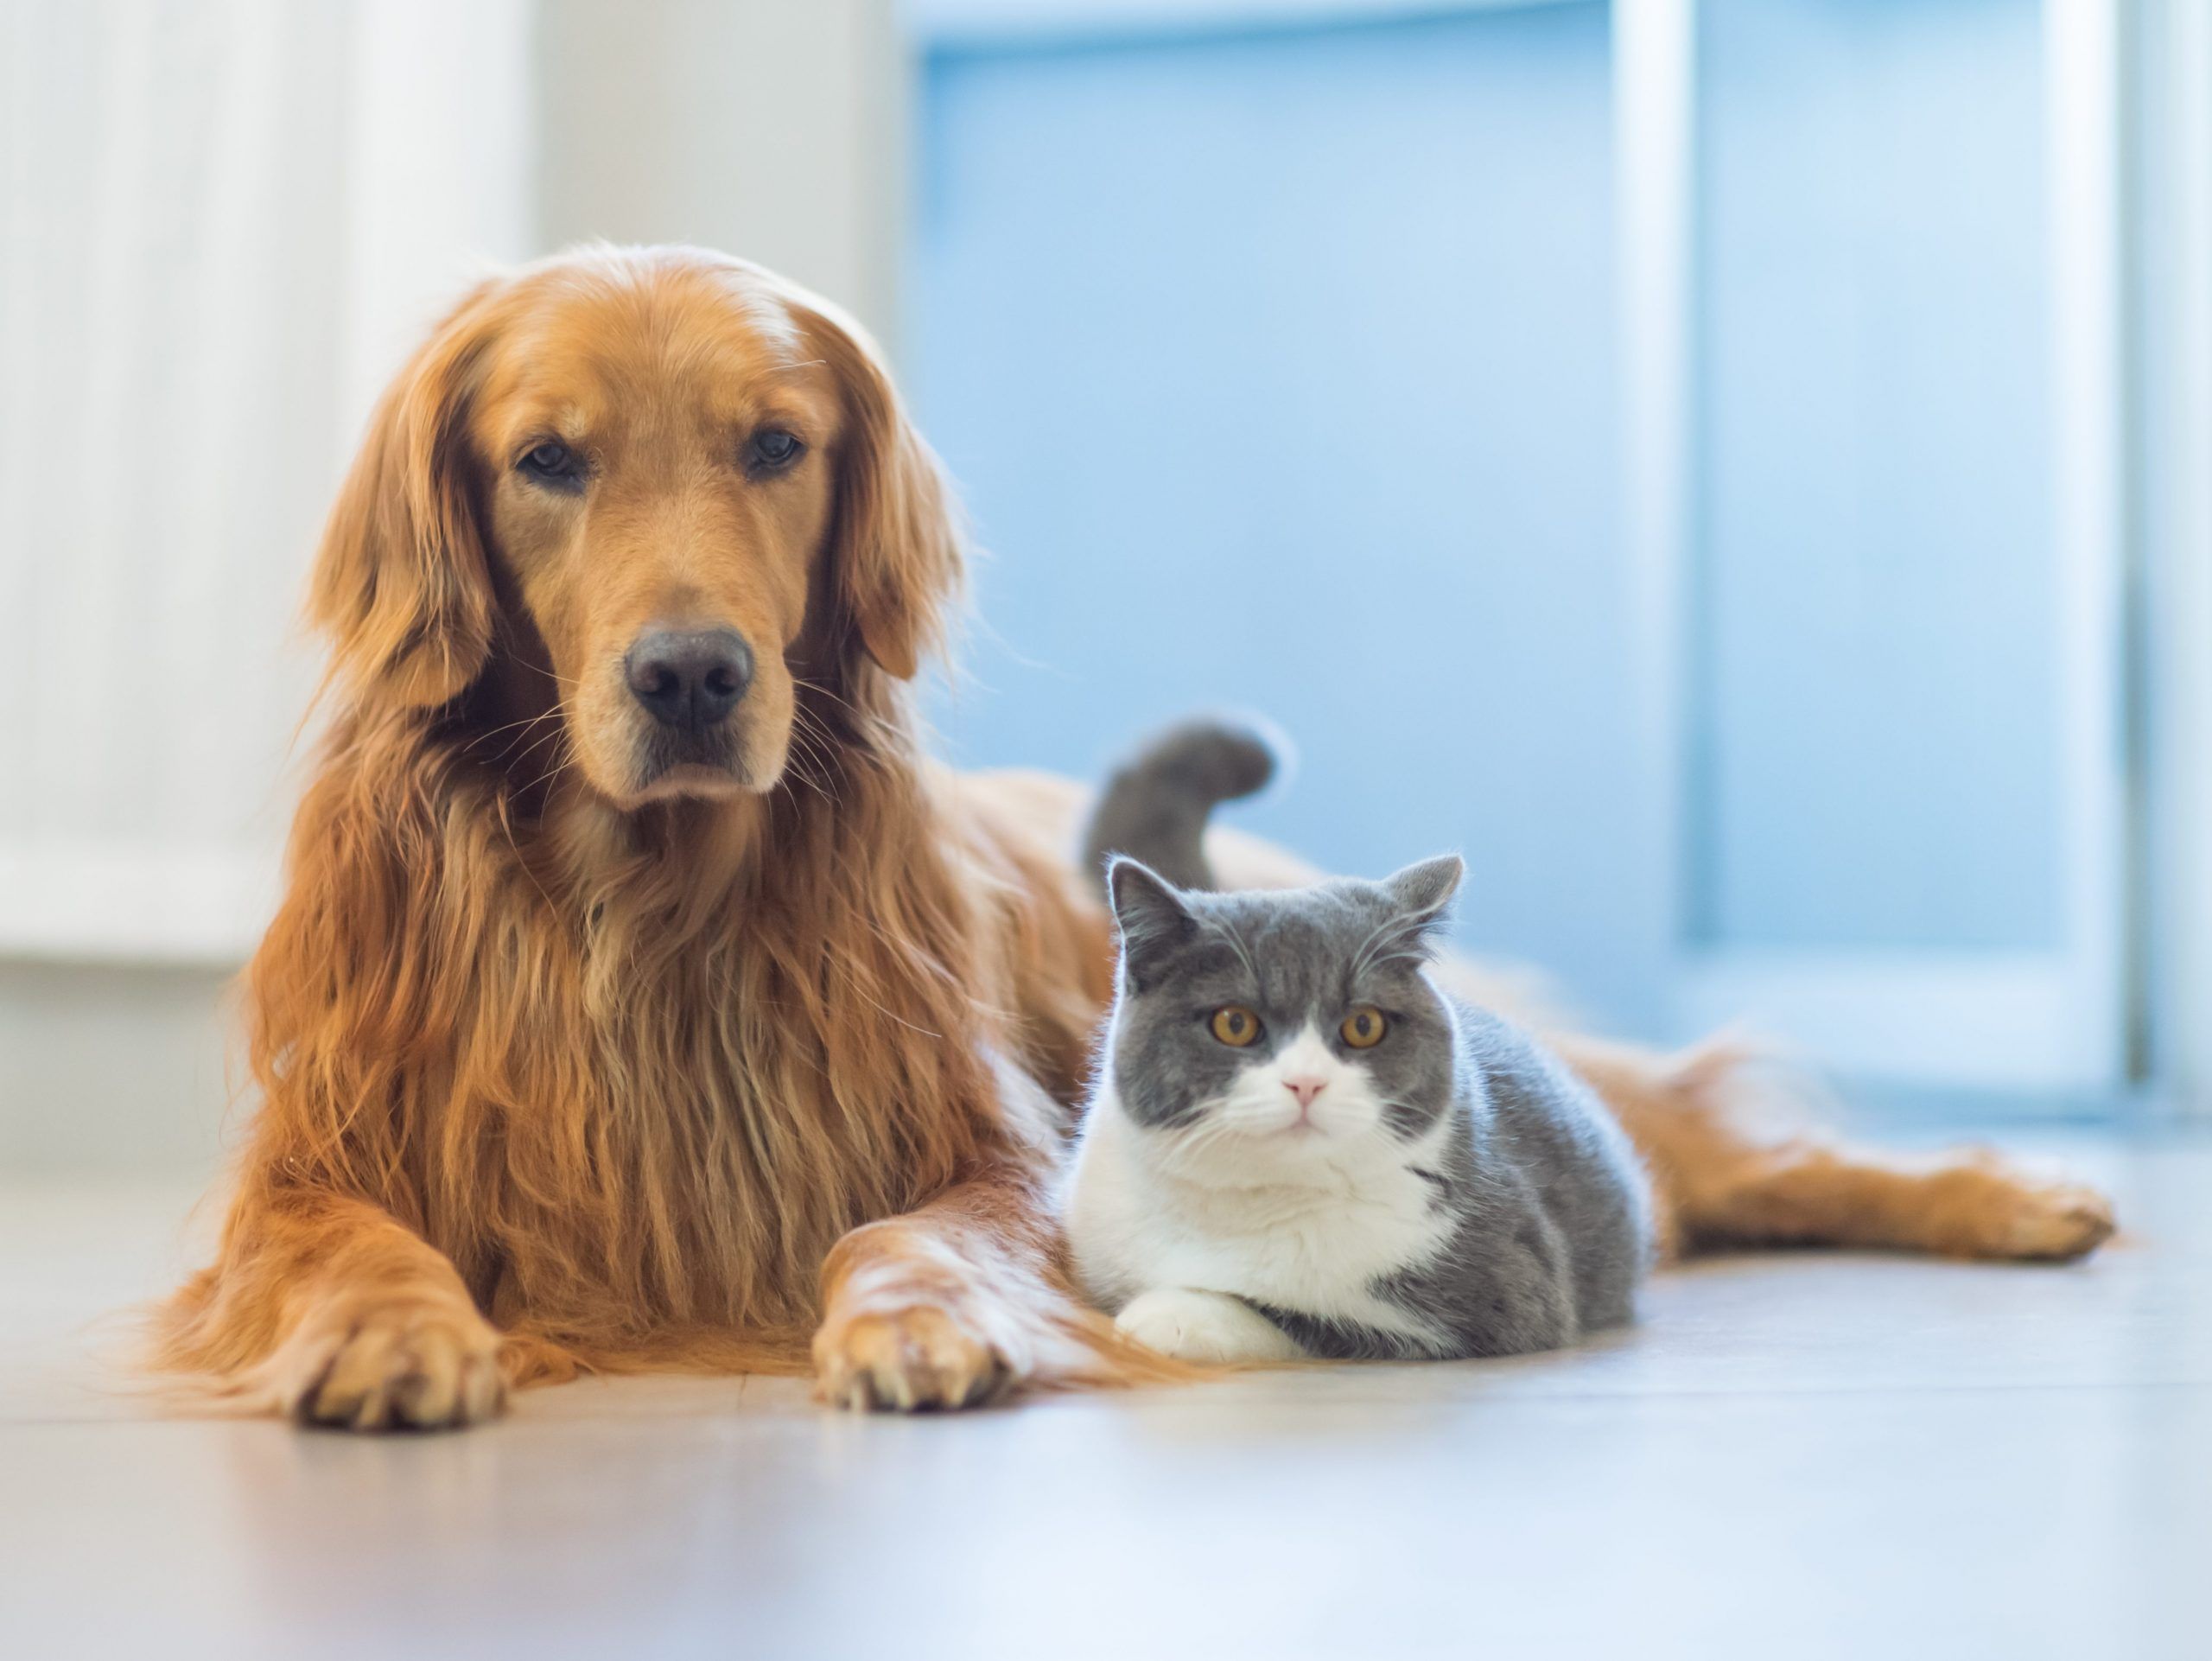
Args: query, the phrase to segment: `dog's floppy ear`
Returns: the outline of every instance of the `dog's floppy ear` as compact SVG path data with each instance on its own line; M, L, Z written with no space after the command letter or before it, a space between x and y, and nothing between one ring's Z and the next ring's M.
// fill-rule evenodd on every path
M462 428L474 372L493 329L494 296L503 284L495 278L477 287L447 316L382 396L326 526L312 581L308 614L333 644L334 671L359 692L414 705L435 706L455 697L478 676L488 652L494 604L486 556L465 465Z
M809 334L841 385L846 425L836 461L839 474L830 550L836 591L868 655L889 674L902 680L914 675L922 657L941 640L947 610L960 587L964 564L957 506L937 458L906 416L875 346L864 331L833 308L808 296Z

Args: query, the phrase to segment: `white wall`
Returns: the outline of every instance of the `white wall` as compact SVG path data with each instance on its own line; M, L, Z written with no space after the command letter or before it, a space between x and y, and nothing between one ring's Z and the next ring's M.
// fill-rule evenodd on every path
M273 903L294 737L317 665L293 624L319 525L372 400L428 321L480 270L587 239L700 241L766 260L831 295L887 332L894 311L902 66L888 0L741 0L641 5L601 0L198 0L191 5L0 3L0 1171L208 1164L229 1108L224 987Z
M29 961L0 961L0 1174L57 1175L74 1171L213 1173L238 1128L232 1058L236 1053L226 1002L230 972L219 967Z
M684 242L722 249L768 264L844 304L881 335L895 324L897 251L902 228L905 58L890 0L675 0L644 6L620 0L543 0L537 57L541 143L537 179L542 241L552 248L593 238L624 242Z
M292 629L303 572L331 492L371 398L423 321L476 264L531 251L527 0L385 0L300 8L280 0L226 0L191 7L63 5L48 1L0 11L0 177L7 234L0 253L0 952L124 961L232 961L252 941L269 902L288 799L280 779L315 670Z

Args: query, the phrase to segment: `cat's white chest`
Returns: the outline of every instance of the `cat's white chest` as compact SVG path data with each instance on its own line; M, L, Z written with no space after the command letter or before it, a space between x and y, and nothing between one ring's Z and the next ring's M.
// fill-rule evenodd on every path
M1434 1338L1416 1318L1370 1290L1377 1278L1432 1259L1451 1233L1451 1220L1433 1206L1433 1185L1416 1170L1435 1156L1443 1126L1421 1145L1398 1148L1394 1157L1359 1163L1325 1186L1217 1183L1162 1158L1157 1136L1132 1124L1109 1093L1095 1104L1067 1187L1065 1219L1076 1270L1087 1293L1110 1311L1149 1290L1181 1287L1223 1293L1326 1318L1345 1320L1422 1340Z

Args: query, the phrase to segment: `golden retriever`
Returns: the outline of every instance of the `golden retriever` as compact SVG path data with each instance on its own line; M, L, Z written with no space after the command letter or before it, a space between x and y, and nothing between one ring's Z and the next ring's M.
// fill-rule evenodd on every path
M852 1406L960 1406L1023 1387L1172 1375L1074 1302L1058 1269L1049 1191L1110 976L1109 926L1071 866L1080 792L1042 777L951 778L918 753L909 683L938 639L962 572L950 493L866 336L828 303L748 263L694 251L597 249L482 283L444 321L386 393L335 506L313 575L311 615L331 645L327 737L292 831L285 899L246 977L251 1072L261 1098L217 1258L160 1310L159 1359L251 1403L353 1429L465 1424L496 1411L509 1387L595 1370L796 1368L810 1362L824 1399ZM1738 1064L1719 1050L1673 1060L1560 1034L1557 1040L1620 1116L1654 1170L1669 1240L1868 1244L2024 1257L2077 1255L2110 1228L2099 1198L1969 1156L1912 1168L1740 1124ZM1243 881L1294 879L1283 856L1230 838L1222 857Z

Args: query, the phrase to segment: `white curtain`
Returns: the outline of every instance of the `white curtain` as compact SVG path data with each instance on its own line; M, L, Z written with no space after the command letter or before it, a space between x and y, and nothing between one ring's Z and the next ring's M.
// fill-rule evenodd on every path
M247 946L266 913L289 799L278 781L315 671L293 623L320 520L371 398L424 319L481 264L533 252L531 63L536 9L530 0L0 0L0 953L224 960Z

